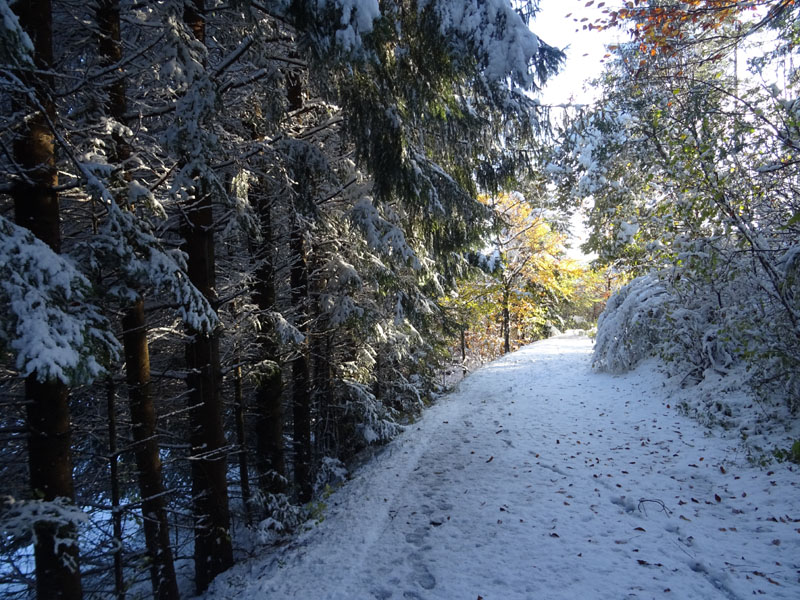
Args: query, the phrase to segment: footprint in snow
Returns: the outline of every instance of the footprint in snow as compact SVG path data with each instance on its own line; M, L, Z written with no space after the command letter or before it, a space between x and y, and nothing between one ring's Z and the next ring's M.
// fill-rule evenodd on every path
M430 590L436 586L436 582L435 578L425 564L420 562L413 565L414 571L411 578L417 582L423 589Z
M420 526L416 528L413 532L407 533L405 537L407 543L417 546L421 546L429 532L429 528Z

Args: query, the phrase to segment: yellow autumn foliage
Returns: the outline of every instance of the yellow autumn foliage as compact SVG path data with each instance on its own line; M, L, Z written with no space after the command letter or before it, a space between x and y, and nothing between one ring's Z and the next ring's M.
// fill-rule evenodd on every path
M464 350L474 362L484 362L526 344L549 336L553 330L573 326L572 317L589 326L596 317L596 305L604 299L605 278L577 261L566 257L566 234L553 228L543 211L534 207L517 192L479 199L494 210L496 217L496 232L484 252L487 258L482 270L476 270L472 277L462 280L456 293L441 300L462 327Z

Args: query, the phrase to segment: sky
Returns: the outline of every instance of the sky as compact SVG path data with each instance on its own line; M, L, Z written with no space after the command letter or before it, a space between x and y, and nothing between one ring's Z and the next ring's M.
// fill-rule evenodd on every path
M602 70L601 62L606 52L606 44L618 42L619 33L615 31L602 32L581 30L580 18L588 18L590 23L601 15L601 9L585 6L587 0L540 0L540 11L531 28L541 39L552 46L565 50L567 59L564 69L545 87L542 98L545 104L561 104L573 101L582 103L591 101L594 97L592 90L584 90L584 82L599 75ZM606 0L605 5L612 6L619 4L618 0Z
M583 30L580 19L586 18L591 22L601 16L601 9L594 6L603 2L594 2L592 7L585 7L587 0L540 0L540 12L536 17L531 28L543 41L565 51L567 59L560 73L549 81L542 92L541 100L544 104L555 105L574 103L589 103L597 98L597 92L585 83L599 76L603 68L602 61L607 52L606 45L620 42L620 33L616 31L603 32ZM572 220L572 246L567 253L567 257L584 262L594 259L596 255L586 255L578 248L588 235L582 223L583 216L577 213ZM614 7L620 0L606 0L605 5Z

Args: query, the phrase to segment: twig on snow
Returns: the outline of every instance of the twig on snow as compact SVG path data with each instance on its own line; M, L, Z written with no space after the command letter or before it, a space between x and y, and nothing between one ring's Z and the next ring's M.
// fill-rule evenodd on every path
M658 499L650 499L642 498L639 500L638 507L639 511L647 514L646 511L645 503L652 502L658 504L661 509L667 516L671 516L671 512L666 506L664 502Z

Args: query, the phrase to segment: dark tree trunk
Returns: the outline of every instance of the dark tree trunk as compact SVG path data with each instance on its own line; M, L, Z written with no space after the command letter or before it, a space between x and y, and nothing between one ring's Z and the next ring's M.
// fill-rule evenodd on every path
M462 370L462 374L465 375L467 374L466 359L466 352L467 348L466 339L466 326L462 325L460 329L460 342L461 350Z
M309 502L312 496L311 467L311 407L309 370L306 345L305 343L292 363L293 448L294 450L294 474L300 502ZM307 316L308 276L302 230L299 224L295 224L290 235L291 266L290 275L292 303L295 310L295 324L302 333L307 334Z
M241 366L237 365L234 374L234 403L235 419L238 453L238 462L240 478L240 484L245 515L245 522L248 527L252 521L251 512L251 492L248 472L247 449L247 442L245 424L245 405L242 384L242 370Z
M510 352L510 296L508 290L504 290L503 296L502 317L502 326L504 342L504 353L506 354Z
M311 477L311 401L310 378L308 358L308 341L306 340L292 363L292 389L294 476L300 502L310 502L313 493ZM302 334L307 335L308 329L306 322L308 318L308 275L302 229L299 222L295 222L290 235L290 250L291 262L290 277L292 304L296 313L295 322ZM287 98L290 111L298 110L303 106L301 77L296 73L288 72L287 77ZM294 190L299 191L303 184L297 183Z
M122 320L127 382L129 389L129 401L140 492L142 499L142 510L146 549L150 564L150 573L154 596L158 600L171 600L179 598L178 590L169 536L169 531L156 430L156 413L151 393L149 353L143 303L141 299L128 310Z
M373 394L377 400L382 400L382 388L381 383L383 362L381 356L380 347L377 353L376 351L376 355L373 369L375 378L373 385Z
M310 343L314 384L313 383L314 399L313 404L319 417L316 421L316 427L315 438L318 455L338 456L337 440L338 436L337 425L339 420L336 408L333 404L331 356L332 350L330 343L330 335L326 332L314 332L310 337Z
M126 361L126 376L140 492L142 499L142 511L146 549L149 561L153 596L158 600L177 600L179 595L169 536L169 530L156 431L156 413L150 386L150 364L143 302L141 298L128 308L122 320L124 353ZM99 51L102 63L107 66L119 63L122 58L119 0L99 0L96 6ZM125 78L119 77L106 90L108 94L106 112L120 123L124 123L127 103ZM110 159L123 168L123 177L128 178L123 165L131 153L130 144L119 132L115 130Z
M195 579L198 593L203 592L214 577L233 565L226 475L227 465L227 448L222 419L222 404L220 395L219 358L219 344L218 333L214 332L207 336L200 332L190 331L191 340L186 347L189 393L189 405L192 409L190 442L192 447L191 465L195 520ZM192 254L190 250L189 257L191 278ZM186 241L193 241L190 235Z
M156 431L156 413L150 387L150 364L143 301L140 297L126 312L122 319L124 352L126 361L126 376L140 492L142 499L142 511L146 549L149 561L153 596L158 600L176 600L179 596L169 536L169 530ZM98 42L101 60L105 66L117 64L122 58L119 0L99 0L95 9L99 35ZM127 104L125 79L119 76L106 90L108 94L106 112L120 123L124 123ZM112 160L121 166L131 153L128 141L118 131L113 134ZM127 176L123 166L123 178Z
M101 62L105 67L119 63L122 58L121 34L119 0L97 0L96 11L96 16L99 34L98 40ZM108 113L120 122L124 120L125 109L127 105L126 96L126 83L123 77L119 77L107 88L108 98Z
M259 474L259 488L263 494L275 494L284 492L286 471L283 438L282 372L277 362L278 350L272 332L263 332L258 336L263 359L275 365L259 373L256 394L256 420L257 466ZM275 298L274 248L272 231L271 208L267 200L262 200L259 207L264 254L263 261L256 272L256 285L253 297L260 311L275 310Z
M107 378L107 409L109 444L109 456L113 535L116 547L113 552L114 570L115 595L118 600L124 600L125 594L122 548L122 512L120 508L120 493L117 436L116 403L116 387L112 377Z
M192 480L195 524L195 583L198 593L204 591L213 578L233 565L227 485L227 448L222 417L223 411L220 389L219 331L203 332L190 330L186 351L189 393L188 400L191 411ZM217 304L212 199L199 179L184 209L185 219L183 229L189 279L216 309ZM204 0L194 0L185 4L184 20L198 41L205 43Z
M15 160L25 172L13 191L16 223L30 230L56 252L60 251L60 217L59 202L55 187L58 183L54 151L54 137L47 120L54 120L55 112L50 96L53 80L45 72L52 67L52 16L50 0L30 0L13 4L21 25L34 44L34 59L39 73L20 72L19 76L24 83L32 88L44 111L22 102L32 113L14 142ZM64 383L55 379L42 379L35 372L26 379L25 394L27 405L28 449L31 488L35 497L49 502L58 498L74 499L72 471L70 415L68 403L69 390ZM35 526L36 540L34 548L37 597L41 600L63 599L76 600L82 597L78 556L77 533L74 525L40 520Z
M47 502L58 498L74 498L72 473L70 417L68 405L68 389L61 381L51 380L40 382L32 374L26 381L27 418L29 430L29 440L28 444L31 485L35 496ZM40 521L35 526L36 536L35 553L37 599L42 600L76 600L83 597L78 566L77 533L74 526L66 524Z

